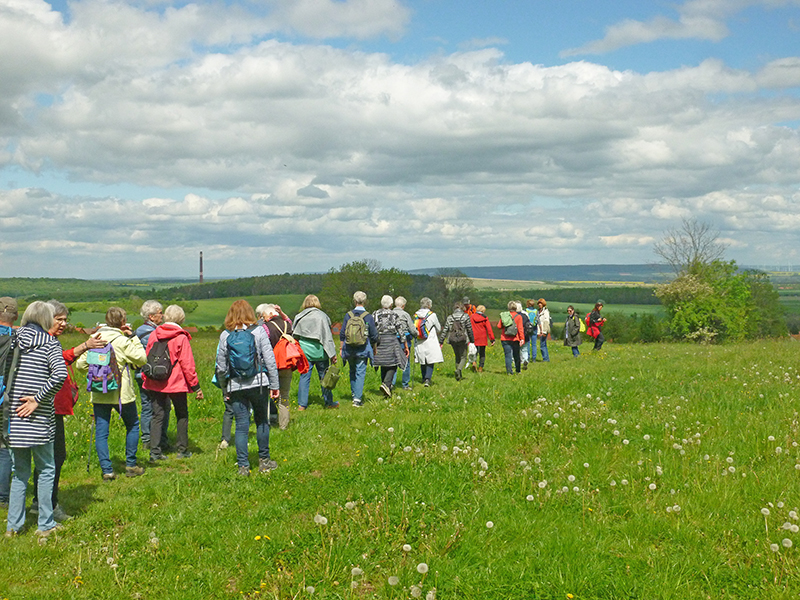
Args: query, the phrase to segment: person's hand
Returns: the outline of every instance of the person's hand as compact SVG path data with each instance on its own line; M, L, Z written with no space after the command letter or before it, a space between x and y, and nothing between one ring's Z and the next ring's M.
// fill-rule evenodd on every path
M335 354L332 358L331 356L331 363L335 365L337 362L338 357Z
M16 409L16 413L18 417L24 418L29 416L39 407L39 402L32 396L28 396L20 398L21 405Z
M88 338L84 343L86 350L103 348L106 344L106 342L96 335Z
M126 323L120 327L120 331L127 336L131 336L133 335L133 331L130 325Z
M280 390L278 389L271 389L270 392L270 397L273 399L279 399L280 397Z
M196 393L196 399L200 400L204 399L204 395L202 389L198 389Z

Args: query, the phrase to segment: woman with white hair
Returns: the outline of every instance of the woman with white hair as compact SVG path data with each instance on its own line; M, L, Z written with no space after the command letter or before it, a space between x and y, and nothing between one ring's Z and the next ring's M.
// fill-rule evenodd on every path
M420 364L423 384L426 388L430 386L435 364L444 362L443 356L438 337L442 330L442 326L437 316L432 310L432 302L430 298L424 297L420 300L420 308L415 314L415 324L418 334L418 340L415 346L415 360Z
M25 506L27 485L31 474L31 460L40 472L39 487L41 498L38 514L38 535L44 538L50 535L58 525L53 518L52 491L56 471L54 453L55 423L54 396L68 376L60 344L49 332L53 325L54 311L51 305L37 300L29 305L22 317L21 325L16 335L7 390L10 405L8 409L8 444L14 460L14 476L11 484L6 535L10 537L19 533L25 523Z
M292 335L292 321L282 310L278 304L265 303L257 306L255 311L260 323L265 327L270 339L271 346L274 349L283 335ZM278 374L280 397L276 416L280 430L287 429L290 419L289 405L290 401L289 397L293 373L293 368L278 368ZM273 404L270 399L270 409ZM274 413L270 412L270 418Z
M145 349L151 334L163 320L163 306L159 301L150 299L144 302L140 309L140 314L144 320L143 324L136 329L135 334ZM143 389L143 378L140 369L137 369L135 378L140 392L141 405L140 428L142 445L146 448L150 448L150 425L152 418L152 411L151 400L147 390ZM166 425L162 429L161 447L167 447ZM169 410L165 416L164 424L169 422Z
M393 298L385 294L381 299L381 308L373 312L378 334L378 340L373 361L373 365L381 368L381 376L382 382L380 386L381 392L387 397L392 396L392 387L398 368L404 369L408 358L408 349L405 339L405 329L397 313L392 310Z
M153 418L151 424L150 463L165 459L161 446L161 435L170 402L174 407L176 419L176 434L177 458L189 458L192 454L188 449L188 393L196 393L196 399L203 399L190 342L191 336L181 326L185 319L185 311L179 305L170 305L164 311L164 322L153 331L148 340L147 354L158 341L166 341L172 368L167 379L157 380L145 375L143 387L148 391L151 397L153 412Z

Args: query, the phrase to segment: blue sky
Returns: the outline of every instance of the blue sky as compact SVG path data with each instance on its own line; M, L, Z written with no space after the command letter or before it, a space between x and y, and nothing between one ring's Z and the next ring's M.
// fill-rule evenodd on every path
M748 0L501 2L326 0L188 3L112 0L0 0L0 276L84 276L97 271L122 277L192 276L199 250L205 251L207 276L240 276L289 271L321 271L365 256L399 268L471 265L651 262L653 242L685 218L700 218L719 230L732 258L743 264L800 264L796 232L800 221L800 0Z

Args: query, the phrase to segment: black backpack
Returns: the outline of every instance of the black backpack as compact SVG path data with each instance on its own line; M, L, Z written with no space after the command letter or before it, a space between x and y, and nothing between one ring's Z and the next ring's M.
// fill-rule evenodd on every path
M468 338L464 321L454 317L452 323L448 336L448 342L451 344L466 342Z
M147 378L159 381L168 380L171 374L174 365L171 359L168 346L168 340L156 340L148 352L147 357L147 362L142 367L142 372Z

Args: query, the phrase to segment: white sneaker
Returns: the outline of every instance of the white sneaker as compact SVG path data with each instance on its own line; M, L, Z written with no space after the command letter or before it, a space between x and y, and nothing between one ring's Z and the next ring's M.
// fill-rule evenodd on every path
M353 398L353 407L362 407L363 405L363 401L360 399Z

